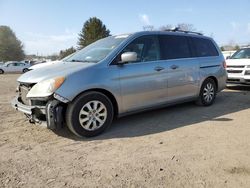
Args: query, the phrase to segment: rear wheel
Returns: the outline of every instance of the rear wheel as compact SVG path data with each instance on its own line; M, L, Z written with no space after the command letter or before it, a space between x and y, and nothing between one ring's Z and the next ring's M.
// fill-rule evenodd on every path
M28 70L26 67L24 70L23 68L23 73L27 72Z
M0 74L4 74L4 72L1 68L0 70Z
M200 92L199 99L195 102L197 102L197 104L205 106L209 106L212 105L216 97L216 86L215 81L211 78L209 78L205 80L202 85Z
M90 137L95 136L103 132L107 128L111 125L113 118L114 113L112 104L108 97L101 93L97 92L88 92L81 95L74 100L68 107L66 113L66 122L68 127L75 135L80 136Z

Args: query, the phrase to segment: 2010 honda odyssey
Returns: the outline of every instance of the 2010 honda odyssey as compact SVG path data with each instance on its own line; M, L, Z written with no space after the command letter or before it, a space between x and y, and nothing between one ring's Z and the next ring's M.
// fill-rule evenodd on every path
M12 106L16 109L25 113L31 122L47 121L47 127L51 129L58 129L65 123L73 133L79 136L94 136L99 134L111 125L113 118L125 115L147 109L151 109L164 105L194 100L198 103L205 106L211 105L214 101L217 93L225 87L227 77L225 69L225 63L224 58L216 44L211 38L198 34L180 31L147 31L123 35L111 36L100 40L84 48L61 63L48 66L28 72L18 78L18 95L12 102Z

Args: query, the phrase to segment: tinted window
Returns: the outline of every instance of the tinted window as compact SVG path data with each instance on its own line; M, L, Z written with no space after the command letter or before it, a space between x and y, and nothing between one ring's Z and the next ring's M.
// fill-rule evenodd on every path
M137 61L135 62L140 62L155 61L160 59L160 53L158 41L158 38L154 36L144 36L136 39L127 46L122 52L122 53L127 52L136 52L137 54Z
M160 36L160 43L161 47L162 59L172 59L187 58L191 57L191 54L188 43L187 38L184 36L164 35L166 36Z
M219 55L217 50L215 46L214 45L211 40L200 38L193 38L193 41L194 47L196 51L196 56L199 57L216 56L218 56Z

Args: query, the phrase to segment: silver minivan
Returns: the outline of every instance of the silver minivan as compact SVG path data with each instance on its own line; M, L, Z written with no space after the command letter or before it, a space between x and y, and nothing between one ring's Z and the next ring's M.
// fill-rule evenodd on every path
M197 33L176 30L174 31L147 31L107 37L89 45L62 62L27 72L18 78L18 95L12 102L12 106L16 109L26 114L31 122L38 123L43 121L47 121L47 127L51 129L58 129L65 125L77 136L96 136L110 126L114 118L145 110L188 101L196 101L199 105L209 106L214 102L217 92L221 91L225 86L227 75L225 68L225 62L224 58L215 42L210 38Z

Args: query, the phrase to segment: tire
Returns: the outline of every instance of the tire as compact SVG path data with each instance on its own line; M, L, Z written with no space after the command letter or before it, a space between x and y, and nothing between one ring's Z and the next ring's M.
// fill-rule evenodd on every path
M203 83L201 88L198 100L195 102L199 105L208 106L212 105L216 97L216 93L217 89L215 82L212 78L207 78Z
M24 70L23 68L23 73L27 72L28 70L26 67Z
M100 134L110 126L113 120L114 112L112 103L108 97L101 93L93 91L79 95L74 101L68 105L66 112L66 123L69 129L76 135L82 137L82 136L87 137L91 137L96 136Z
M1 68L0 70L0 74L4 74L4 72Z

